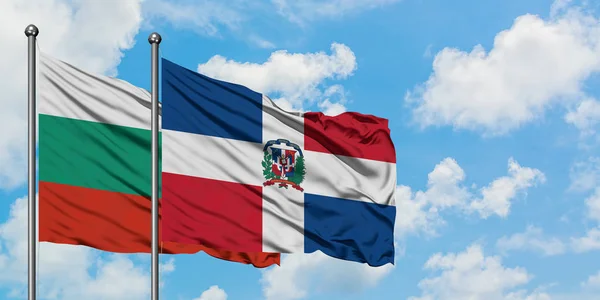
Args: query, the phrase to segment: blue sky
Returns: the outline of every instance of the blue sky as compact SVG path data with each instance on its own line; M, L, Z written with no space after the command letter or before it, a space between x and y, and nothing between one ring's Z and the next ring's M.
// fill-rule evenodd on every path
M92 72L112 75L149 89L150 47L146 39L153 30L162 34L161 55L179 64L217 78L241 83L268 95L284 107L296 110L325 111L333 115L347 109L388 118L397 153L398 185L396 199L398 216L395 231L398 253L395 267L374 268L328 258L320 254L284 256L281 266L263 270L215 259L203 254L163 257L162 300L278 299L600 299L600 138L597 131L600 123L600 5L591 1L508 0L472 1L414 0L278 0L188 1L147 0L109 1L36 1L26 6L10 0L1 2L3 54L0 58L0 86L4 91L0 116L0 139L0 300L23 297L26 286L25 202L16 199L26 196L25 165L26 107L25 26L33 22L40 28L39 49ZM40 295L45 299L149 299L149 255L113 255L78 246L40 245Z

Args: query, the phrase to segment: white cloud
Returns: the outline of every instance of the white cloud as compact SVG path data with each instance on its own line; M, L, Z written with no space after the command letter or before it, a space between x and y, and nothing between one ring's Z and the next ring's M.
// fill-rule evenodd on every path
M371 267L366 264L345 261L329 257L319 252L308 254L293 254L283 257L280 266L265 270L261 279L265 300L290 300L307 298L309 290L321 292L355 293L376 286L378 282L393 270L394 266L389 264L379 267Z
M600 187L597 187L594 193L584 200L587 210L588 208L588 217L593 220L597 221L599 225L600 223Z
M324 100L318 104L318 108L326 115L334 116L342 113L346 111L345 103L347 102L345 90L344 90L343 86L338 84L329 87L324 93Z
M393 4L401 0L305 0L301 1L289 0L271 0L280 14L287 18L291 21L300 25L305 25L307 21L312 21L321 18L335 18L365 10L377 8L386 5Z
M582 287L589 289L599 290L600 292L600 271L594 275L590 275L586 281L581 283Z
M276 48L276 45L272 42L261 37L255 34L252 34L248 36L249 41L256 45L257 46L264 49L271 49Z
M177 27L191 30L203 34L211 36L219 35L219 26L224 26L230 29L238 29L246 20L242 11L241 2L232 0L226 2L205 0L197 1L176 1L154 0L148 0L143 4L144 14L153 24L160 20L164 20ZM148 21L146 26L152 26Z
M555 16L559 14L565 10L566 9L568 9L572 1L573 0L555 0L552 4L550 10L550 14L551 16Z
M581 102L586 99L582 84L594 73L600 71L600 22L595 18L576 9L558 3L554 7L554 14L548 21L529 14L516 18L512 27L497 34L492 49L487 53L481 45L476 45L470 53L452 48L445 48L437 54L433 63L433 72L427 81L407 94L405 100L413 106L414 120L423 127L441 125L451 125L457 129L473 130L488 135L503 134L542 117L545 111L558 104L567 107L580 102L580 107L595 108L594 102ZM567 119L579 126L587 127L597 113L580 111L571 114Z
M41 297L47 298L72 299L108 299L123 300L146 299L150 296L150 276L148 267L135 264L129 255L119 254L113 254L101 257L100 252L87 247L47 243L40 243L38 250L38 289ZM8 220L0 226L0 283L0 287L8 287L15 294L24 294L27 286L27 198L20 198L15 201L11 208ZM161 265L162 277L173 271L175 267L172 259Z
M593 193L587 197L584 201L586 209L586 214L587 218L595 222L599 227L589 229L585 236L579 237L575 237L571 238L571 245L573 249L576 253L579 253L591 251L596 251L600 250L600 187L596 187Z
M431 236L436 235L437 228L445 224L444 220L440 216L437 208L428 203L428 198L423 196L419 197L415 197L412 193L410 187L406 186L399 186L396 190L396 206L397 208L395 226L395 235L400 238L412 233L417 233L422 232ZM426 195L428 193L419 191L422 195Z
M329 55L323 52L309 53L292 53L282 50L273 52L266 62L262 63L237 62L219 55L215 55L206 62L198 66L198 72L211 77L244 85L258 92L268 95L283 107L290 107L294 110L302 110L305 103L310 105L319 99L328 108L338 104L332 112L341 111L343 102L326 103L333 96L343 94L343 90L336 86L327 86L325 80L337 80L344 79L353 74L357 67L355 55L348 46L334 42L331 46L332 53ZM274 94L281 96L276 100Z
M573 250L577 253L579 253L591 251L600 250L600 228L593 228L588 230L585 236L576 238L571 238L571 242Z
M431 44L429 44L424 51L423 56L424 58L428 58L432 57L433 53L432 54L432 49L433 45Z
M311 0L297 1L279 0L263 1L229 0L225 2L214 0L145 0L143 7L145 20L144 24L146 28L151 28L161 21L165 21L177 28L181 28L193 31L199 34L214 37L222 37L225 32L233 33L238 37L260 48L271 49L276 47L274 43L259 35L258 31L253 29L254 24L261 23L267 20L268 26L272 26L276 22L280 22L280 19L273 20L272 18L282 16L288 21L303 27L310 21L321 19L338 18L348 14L353 14L398 2L401 0Z
M338 115L346 111L346 109L344 105L340 103L331 103L328 98L321 103L319 103L318 107L322 110L325 115L329 115L333 116Z
M435 274L418 282L423 294L419 297L411 297L410 300L434 300L467 299L476 300L480 299L490 300L543 299L550 299L549 295L537 291L530 294L523 290L513 290L526 284L532 279L532 275L527 272L524 268L518 267L511 268L503 266L501 258L497 256L485 256L481 246L477 244L473 244L464 251L457 254L453 253L444 254L438 253L431 256L424 266L425 269L436 273Z
M144 24L146 28L151 28L161 21L165 21L177 28L188 29L200 34L215 37L223 37L222 33L228 31L260 48L271 49L276 47L274 43L259 35L258 31L251 29L255 23L260 23L277 15L282 16L287 20L303 27L307 25L309 21L313 21L318 19L337 18L350 13L356 13L401 1L399 0L317 0L292 1L284 0L258 1L236 0L221 1L211 0L145 0L143 7L145 20ZM273 20L268 22L268 26L272 26L273 22L277 22L281 20Z
M590 136L595 134L598 124L600 124L600 101L593 99L587 99L578 104L575 110L568 112L565 116L565 122L572 124L580 130L583 136Z
M544 182L544 174L539 170L520 166L512 157L508 161L508 175L496 179L477 193L463 183L465 179L465 172L453 158L444 158L428 175L427 190L423 191L412 192L409 186L398 186L396 193L397 216L396 221L396 235L400 237L410 233L422 232L428 235L435 235L437 227L446 224L440 215L442 211L452 209L466 213L478 213L482 219L494 214L504 218L509 214L511 204L518 192L522 192L538 183Z
M507 294L504 298L504 300L560 300L554 296L547 293L541 290L535 290L531 293L528 293L528 292L524 290L519 290L521 291L514 292ZM582 298L577 298L580 300L585 300ZM571 296L570 298L566 298L569 299L573 299ZM584 298L587 299L589 298Z
M227 300L227 296L226 292L222 289L221 290L218 286L214 285L215 286L212 286L201 294L199 298L195 298L194 300Z
M551 256L565 253L566 247L564 243L557 238L549 237L544 236L542 229L534 226L528 226L525 232L513 234L509 237L504 236L497 241L496 246L500 251L505 252L515 250L525 250L539 252L546 256Z
M26 6L19 0L2 0L0 4L0 19L2 23L0 38L2 42L2 54L0 58L0 89L4 95L0 99L0 128L10 128L0 132L0 188L13 188L23 183L26 178L26 149L27 127L26 123L27 91L27 42L24 32L25 27L32 22L41 30L38 38L41 51L65 60L88 71L114 75L123 51L132 47L141 21L141 0L119 1L107 6L100 1L36 0L28 1Z
M471 202L470 209L477 211L482 218L486 218L493 214L496 214L502 217L506 217L509 213L511 204L510 200L514 198L518 192L523 191L540 183L544 183L546 179L543 173L539 170L520 166L514 159L510 158L508 164L508 170L509 176L500 177L495 180L489 185L481 189L482 197Z
M581 192L585 192L591 190L600 185L600 157L591 157L586 161L580 161L573 164L570 171L570 175L571 183L569 189L570 190Z
M160 266L159 272L163 273L171 273L175 270L175 266L174 262L175 262L174 258L171 257L169 260L164 263L160 264L159 268Z
M437 227L446 224L438 213L444 210L455 207L463 207L470 197L469 190L461 184L465 178L465 174L463 170L453 158L444 158L428 175L427 190L423 191L412 192L410 187L401 185L396 189L396 205L397 209L395 234L400 238L409 233L423 232L429 235L435 235Z
M268 13L272 11L272 6L265 3L261 3L257 1L235 0L222 1L210 0L145 0L143 7L145 20L144 25L144 29L150 29L162 22L166 22L178 29L182 29L189 30L201 35L216 38L223 38L225 33L234 33L240 38L260 48L268 49L275 48L275 44L261 36L257 32L253 32L251 25L262 18L255 18L254 16L262 11Z

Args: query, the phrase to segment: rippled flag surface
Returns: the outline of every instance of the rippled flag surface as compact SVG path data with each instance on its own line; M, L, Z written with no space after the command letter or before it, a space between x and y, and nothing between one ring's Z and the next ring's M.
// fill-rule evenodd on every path
M164 58L162 62L163 142L163 165L164 221L162 225L164 239L172 242L204 244L219 249L254 252L307 253L320 251L332 257L379 266L394 262L393 231L396 211L394 197L396 182L396 156L386 119L352 112L331 116L313 112L291 113L279 108L267 97L244 86L214 79L182 67Z

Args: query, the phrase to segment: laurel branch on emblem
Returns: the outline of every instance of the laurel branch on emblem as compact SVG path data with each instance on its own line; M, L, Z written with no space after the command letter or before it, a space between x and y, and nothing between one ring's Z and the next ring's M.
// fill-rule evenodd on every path
M278 187L287 189L289 185L298 190L303 192L303 188L299 185L304 181L306 173L303 154L301 149L295 144L283 139L268 141L263 150L264 151L264 155L262 163L263 171L263 175L266 180L263 184L265 186L270 186L278 183ZM273 145L284 145L293 148L287 150L278 148L272 149ZM281 155L275 157L273 156L272 152L276 152Z

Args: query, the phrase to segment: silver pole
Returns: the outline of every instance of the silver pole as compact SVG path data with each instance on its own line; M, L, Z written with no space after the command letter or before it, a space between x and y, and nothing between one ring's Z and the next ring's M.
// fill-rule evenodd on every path
M32 24L26 27L25 31L28 41L28 139L28 233L28 300L36 300L36 260L37 252L36 245L37 241L36 202L36 127L37 129L36 115L36 38L39 32L38 28Z
M151 45L151 90L152 94L151 123L152 140L151 144L152 168L152 195L151 199L152 207L151 211L152 213L151 264L151 300L159 300L159 277L158 232L158 182L158 144L159 126L158 121L159 117L158 110L158 80L159 46L162 39L158 33L151 33L148 40Z

